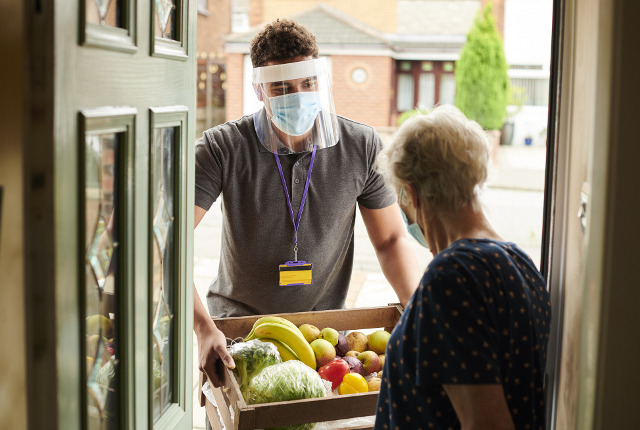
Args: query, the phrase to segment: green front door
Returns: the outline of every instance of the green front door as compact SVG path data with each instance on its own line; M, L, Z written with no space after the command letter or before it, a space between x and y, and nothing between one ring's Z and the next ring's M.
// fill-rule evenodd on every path
M156 429L192 428L192 255L195 106L196 86L195 40L196 2L192 0L55 0L52 12L53 110L52 210L54 235L51 259L54 277L55 351L57 386L50 400L56 401L57 429ZM31 423L38 422L37 411L30 409Z

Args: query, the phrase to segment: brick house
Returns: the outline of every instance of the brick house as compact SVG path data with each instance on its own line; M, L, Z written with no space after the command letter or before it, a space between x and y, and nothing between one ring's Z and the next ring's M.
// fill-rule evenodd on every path
M312 1L296 2L281 0L263 1L251 0L248 20L253 26L247 31L227 36L225 46L227 76L226 99L226 119L231 120L259 109L261 105L256 99L251 86L251 66L249 56L249 43L265 24L280 16L287 16L299 22L316 35L321 56L328 57L332 70L334 100L337 114L381 128L395 126L400 113L418 106L430 107L438 103L453 103L455 95L454 64L466 39L466 34L482 4L481 0L377 1L360 1L344 2L332 1L316 2Z

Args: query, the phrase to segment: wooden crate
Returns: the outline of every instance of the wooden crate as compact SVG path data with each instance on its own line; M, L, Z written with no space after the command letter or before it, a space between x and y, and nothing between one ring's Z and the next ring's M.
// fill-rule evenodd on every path
M337 420L375 415L378 392L364 393L252 405L246 404L239 389L238 383L230 370L225 368L223 377L224 383L222 388L213 388L214 397L222 417L222 423L214 406L200 392L200 404L206 408L208 419L214 429L220 429L222 424L229 430L240 430L259 429L277 426ZM391 331L395 326L402 313L402 307L398 304L390 304L389 306L299 313L277 314L289 320L298 326L304 323L313 324L319 328L330 327L340 331L382 328ZM244 337L249 333L255 321L263 315L256 316L213 319L217 326L229 338ZM356 426L343 429L368 429L372 426ZM205 380L201 374L201 386ZM229 411L233 409L233 419Z

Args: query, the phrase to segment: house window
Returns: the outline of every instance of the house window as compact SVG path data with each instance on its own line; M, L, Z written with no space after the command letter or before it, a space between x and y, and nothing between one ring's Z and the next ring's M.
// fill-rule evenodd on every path
M233 33L244 32L249 30L249 0L232 0L231 21L231 32Z
M415 61L401 60L396 63L397 86L396 109L401 112L418 107L429 109L438 104L454 104L455 98L454 63L449 61Z
M549 88L549 77L511 77L511 83L512 89L517 88L517 92L523 105L530 106L548 106Z

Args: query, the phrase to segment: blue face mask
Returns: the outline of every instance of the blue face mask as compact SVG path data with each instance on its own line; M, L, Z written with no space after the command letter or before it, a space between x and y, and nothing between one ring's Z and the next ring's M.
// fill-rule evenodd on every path
M419 244L428 249L430 248L423 234L421 229L417 223L413 223L409 225L408 220L403 210L400 209L405 223L410 234Z
M318 92L297 92L293 93L269 98L269 102L272 115L272 120L278 129L291 136L299 136L308 132L314 124L316 118L321 109Z

